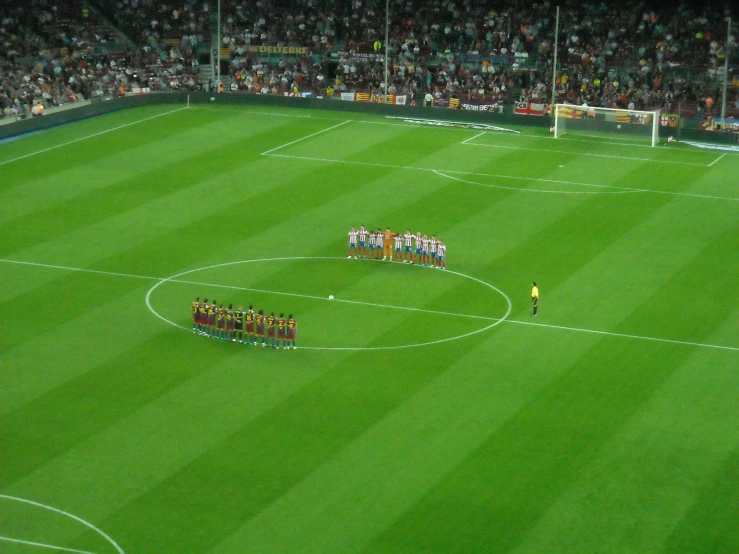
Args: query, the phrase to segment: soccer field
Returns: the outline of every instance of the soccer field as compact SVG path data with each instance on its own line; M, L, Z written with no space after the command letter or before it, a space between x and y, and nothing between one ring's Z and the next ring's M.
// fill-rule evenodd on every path
M294 109L167 105L124 110L0 144L0 354L0 551L9 554L62 551L102 554L473 553L739 553L739 171L739 155L671 145L651 147L571 136L553 140L543 129L520 128L513 132L424 125L387 117ZM206 338L191 332L190 304L197 297L294 314L299 326L297 350L274 350ZM394 262L347 259L347 230L360 226L435 234L447 243L447 271ZM531 281L539 283L539 316L531 315Z

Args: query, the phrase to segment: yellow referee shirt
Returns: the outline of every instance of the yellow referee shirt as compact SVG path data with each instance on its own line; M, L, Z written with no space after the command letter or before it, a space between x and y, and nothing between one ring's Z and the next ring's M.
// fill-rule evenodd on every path
M532 298L537 298L538 300L539 294L538 287L533 285L531 294Z

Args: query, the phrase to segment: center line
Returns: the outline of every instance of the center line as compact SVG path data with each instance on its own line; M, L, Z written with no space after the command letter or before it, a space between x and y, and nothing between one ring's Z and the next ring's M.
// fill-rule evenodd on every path
M386 308L429 313L451 316L472 318L490 321L500 321L501 318L455 313L425 309L374 303L352 300L343 300L339 299L329 300L324 297L294 293L266 290L218 284L204 283L194 281L155 277L66 266L6 259L0 259L0 263L5 263L32 266L71 271L164 282L170 282L203 286L208 286L278 295L298 297L334 302L340 302ZM739 351L739 347L695 342L598 330L517 320L505 319L503 323L515 324L593 334L623 338L651 341L690 346L717 349L731 351Z

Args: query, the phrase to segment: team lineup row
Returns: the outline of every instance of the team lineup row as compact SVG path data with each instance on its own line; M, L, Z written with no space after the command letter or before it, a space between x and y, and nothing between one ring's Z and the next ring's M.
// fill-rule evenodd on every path
M259 345L287 349L296 348L297 330L297 323L292 314L285 318L282 312L277 317L273 311L270 315L265 315L262 308L256 312L251 304L246 311L240 306L234 310L232 303L226 307L217 304L216 299L209 303L206 297L202 302L199 297L192 303L192 332L205 336L250 345Z
M440 269L446 269L446 244L434 235L429 238L427 234L423 235L419 232L414 235L408 228L404 235L394 233L388 228L384 231L367 231L363 224L358 230L352 226L348 234L348 258L358 259L359 255L364 258L400 261L404 263L415 263Z

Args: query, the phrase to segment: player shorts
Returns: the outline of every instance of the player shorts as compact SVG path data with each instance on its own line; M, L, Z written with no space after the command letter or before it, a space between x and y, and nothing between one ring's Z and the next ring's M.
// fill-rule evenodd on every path
M248 322L246 322L246 331L249 333L254 333L254 322L252 321Z
M283 329L278 329L278 337L283 338L287 337L286 336L286 331L283 327Z
M208 325L215 325L215 314L209 314L208 317Z
M411 251L411 246L405 246L405 251L406 253L410 253Z
M264 329L265 331L264 324L257 324L256 331L258 335L264 335Z
M444 261L444 256L442 255L438 255L436 256L438 261Z
M350 243L349 246L351 248L356 248L357 246L357 244L355 243Z
M396 253L400 253L401 252L401 248L400 247L396 247L395 250Z
M235 320L234 326L236 330L242 330L243 328L243 322L237 320L236 322Z
M217 323L217 328L220 329L224 329L225 323L226 322L222 319L219 319Z
M268 330L268 336L270 337L274 337L275 335L275 328L273 327L269 327Z
M359 241L359 246L363 248L365 247L365 241Z
M229 330L233 330L235 325L235 322L232 320L228 320L226 321L227 329Z
M288 338L291 340L295 340L296 336L296 330L294 329L288 329Z
M431 256L432 258L436 258L437 256L436 252L431 252Z
M415 254L418 255L422 254L421 253L421 249L420 248L416 248L415 250Z

